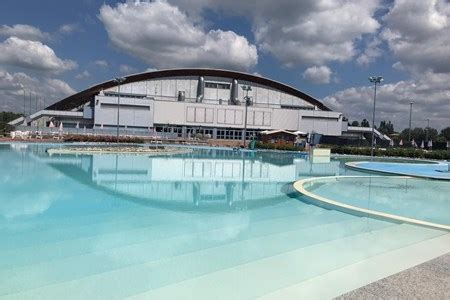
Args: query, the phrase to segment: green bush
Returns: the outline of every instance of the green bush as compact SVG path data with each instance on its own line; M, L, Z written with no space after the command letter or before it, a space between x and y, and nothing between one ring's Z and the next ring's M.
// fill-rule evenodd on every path
M265 143L257 142L256 144L256 148L261 149L273 150L292 151L304 151L304 149L303 147L299 147L287 144L281 145L269 143Z
M69 135L64 137L64 141L67 142L88 142L109 143L115 143L118 141L117 140L116 136L108 136L86 135ZM144 143L144 139L137 137L119 137L119 143Z

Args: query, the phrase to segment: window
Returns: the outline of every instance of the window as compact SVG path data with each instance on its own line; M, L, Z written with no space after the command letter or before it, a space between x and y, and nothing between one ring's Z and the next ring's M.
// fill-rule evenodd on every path
M230 84L228 84L218 83L217 86L218 89L230 89Z
M206 88L223 89L230 89L230 84L226 83L207 82L205 82L205 86Z
M217 88L217 83L207 82L205 82L205 87L208 88Z

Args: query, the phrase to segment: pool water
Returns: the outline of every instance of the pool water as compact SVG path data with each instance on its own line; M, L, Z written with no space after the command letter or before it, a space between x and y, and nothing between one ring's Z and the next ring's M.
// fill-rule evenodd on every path
M448 162L435 163L425 162L419 163L395 162L371 162L363 161L361 162L356 162L350 163L350 167L363 170L375 172L394 174L418 177L431 179L446 180L450 180L450 172L448 172Z
M305 155L267 152L236 152L220 149L196 149L193 153L170 156L148 157L144 155L48 155L45 150L56 145L37 144L0 144L0 299L117 299L130 298L153 299L251 299L256 297L277 298L288 292L305 293L314 298L329 298L438 255L437 250L421 251L409 260L399 250L421 247L448 235L443 231L358 217L308 204L291 187L295 180L313 176L366 175L344 168L344 160L336 159L324 164L312 164ZM376 259L383 259L387 253L405 258L356 277L352 267ZM324 281L336 271L347 281L340 284Z
M428 180L413 178L401 178L389 176L364 177L342 177L335 180L318 180L313 183L308 185L307 190L317 195L345 204L357 207L414 219L444 225L450 225L450 183L438 180Z

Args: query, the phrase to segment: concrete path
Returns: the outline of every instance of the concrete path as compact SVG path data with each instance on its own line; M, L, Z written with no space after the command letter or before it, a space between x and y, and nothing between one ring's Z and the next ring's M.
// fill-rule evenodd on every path
M450 252L444 255L414 267L375 282L335 298L340 300L349 299L450 299Z

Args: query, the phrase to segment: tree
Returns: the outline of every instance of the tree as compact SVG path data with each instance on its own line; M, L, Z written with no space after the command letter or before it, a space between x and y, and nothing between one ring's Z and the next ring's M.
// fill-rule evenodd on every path
M363 120L361 123L361 127L370 127L370 124L368 120L364 119Z
M447 140L445 141L450 141L450 126L448 127L447 127L441 130L440 135L441 136Z
M434 141L436 140L438 135L438 131L435 129L430 127L426 127L424 130L425 132L425 136L428 136L428 140L432 140Z
M358 120L357 122L356 120L352 122L351 125L351 126L358 127L360 126Z
M381 133L388 135L393 134L394 132L394 127L390 120L387 122L384 120L380 122L380 125L378 129Z
M0 112L0 134L2 134L10 131L14 128L7 123L21 116L20 114L16 114L11 112L6 112L2 111L4 112Z

